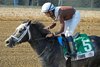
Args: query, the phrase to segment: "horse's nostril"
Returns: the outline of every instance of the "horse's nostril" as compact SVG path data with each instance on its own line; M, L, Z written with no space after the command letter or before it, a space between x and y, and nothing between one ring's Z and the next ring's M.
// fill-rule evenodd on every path
M6 41L6 44L10 43L8 42L10 41Z

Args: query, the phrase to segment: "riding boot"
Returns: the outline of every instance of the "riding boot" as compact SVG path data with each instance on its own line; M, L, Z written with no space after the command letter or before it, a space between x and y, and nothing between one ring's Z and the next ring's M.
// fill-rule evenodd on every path
M61 37L62 35L62 41L63 39L62 43L63 42L64 54L65 59L67 56L67 58L70 57L70 52L71 54L70 48L68 44L69 44L67 39L66 39L65 35L62 34Z
M71 56L72 56L76 57L76 53L75 44L74 44L72 36L69 36L68 39L69 45L71 52Z

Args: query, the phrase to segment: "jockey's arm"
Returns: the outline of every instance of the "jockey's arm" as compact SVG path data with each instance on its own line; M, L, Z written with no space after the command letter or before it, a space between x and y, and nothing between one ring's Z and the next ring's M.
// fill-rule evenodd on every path
M53 29L56 25L56 23L55 22L51 22L53 23L45 28L46 29Z
M56 25L57 20L56 20L54 16L51 16L52 20L52 23L49 27L49 29L53 29Z
M56 26L56 23L55 22L51 22L53 23L49 26L51 30L52 29Z
M56 25L56 23L57 19L56 21L54 16L51 16L52 20L52 23L49 27L48 25L48 29L53 29Z
M63 16L60 16L60 25L61 27L59 31L54 34L58 35L61 34L64 30L64 20Z
M47 26L46 30L47 29L52 29L56 26L56 22L54 21L50 24L52 25Z

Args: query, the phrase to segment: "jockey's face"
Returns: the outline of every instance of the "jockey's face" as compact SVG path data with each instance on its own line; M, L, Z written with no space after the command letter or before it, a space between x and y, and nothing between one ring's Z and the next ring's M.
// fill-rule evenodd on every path
M53 12L51 11L47 12L45 12L45 15L49 17L52 17L53 16Z

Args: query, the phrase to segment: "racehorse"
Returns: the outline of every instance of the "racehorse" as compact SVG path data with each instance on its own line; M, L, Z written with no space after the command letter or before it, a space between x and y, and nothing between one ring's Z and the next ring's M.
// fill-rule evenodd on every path
M66 61L63 55L63 52L60 45L59 46L59 42L58 42L56 37L48 38L45 37L47 34L52 33L48 30L43 28L45 27L42 23L35 21L32 23L31 24L31 20L26 20L28 21L25 21L20 25L16 28L15 32L8 38L5 40L6 44L6 46L10 47L14 47L17 43L18 44L25 42L29 42L29 43L34 50L35 48L35 50L41 59L40 60L42 63L42 67L100 67L100 44L99 46L100 42L100 37L96 36L90 36L90 39L93 40L94 45L95 49L95 56L94 56L90 58L80 60L76 61L71 61L71 58L67 58L69 59Z

